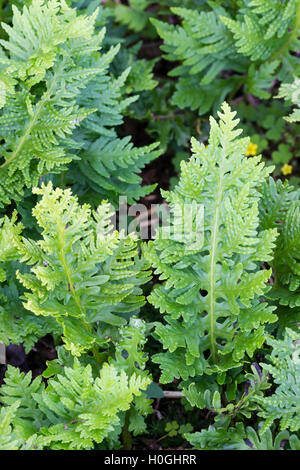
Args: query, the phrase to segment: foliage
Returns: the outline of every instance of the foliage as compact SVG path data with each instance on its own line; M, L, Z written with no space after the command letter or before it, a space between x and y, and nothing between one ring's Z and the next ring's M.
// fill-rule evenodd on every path
M33 210L33 214L42 232L42 239L35 241L20 236L21 224L14 224L16 216L4 229L4 236L11 239L12 247L18 260L32 267L29 273L16 272L16 276L26 289L23 305L28 310L38 316L50 317L56 320L61 330L66 348L78 357L84 351L108 344L106 329L113 335L116 328L126 323L126 318L136 312L145 303L140 286L149 279L144 260L139 259L137 241L132 235L125 237L112 229L110 222L111 213L108 204L104 203L93 213L87 204L80 206L77 197L72 195L70 190L53 189L52 184L33 189L34 193L42 195L41 199Z
M248 139L236 139L242 130L235 130L238 121L234 119L235 114L225 102L219 115L220 119L219 125L212 117L209 144L207 148L192 140L193 155L189 162L182 162L180 181L173 192L163 194L174 209L184 214L184 204L204 205L204 244L197 247L197 242L180 233L180 220L175 214L172 223L174 229L169 240L161 231L154 242L150 242L145 252L146 257L155 268L155 272L164 282L153 290L148 300L165 315L166 323L156 324L156 334L167 352L158 354L152 359L160 364L163 372L161 380L166 383L181 377L185 380L189 377L225 371L242 364L246 353L250 358L256 349L262 346L265 338L264 323L277 321L273 312L274 308L258 301L267 289L266 285L272 271L258 268L263 263L270 260L276 237L276 229L258 230L258 210L259 194L257 189L271 171L260 162L260 157L243 157L248 144ZM194 220L190 230L197 230ZM195 211L192 217L200 217Z
M257 146L255 154L262 153L263 157L267 159L271 157L273 162L277 166L272 175L279 177L282 173L282 165L287 164L291 164L293 170L297 169L297 157L299 157L300 151L299 143L295 137L298 131L298 124L288 122L284 119L288 111L285 105L277 99L269 103L261 102L254 107L244 102L239 103L236 107L238 116L241 120L241 126L244 131L244 135L249 135L253 144ZM299 184L294 175L293 183Z
M92 0L0 0L0 116L2 153L0 159L0 342L7 346L7 364L0 367L0 450L92 450L143 449L294 450L300 450L299 376L300 274L299 103L300 0L163 0L158 3L151 0L106 1ZM137 234L147 227L149 239L143 240L130 230L139 223ZM125 225L123 207L127 210L129 233Z
M300 103L300 80L299 78L295 78L294 82L291 84L282 84L278 95L278 98L284 98L291 101L295 105L297 105L297 109L295 109L293 113L285 119L290 122L295 122L300 120L300 109L299 111Z
M276 182L271 178L268 183L265 183L262 187L263 198L261 199L260 214L261 225L263 229L276 227L280 234L277 239L276 248L274 252L274 258L271 263L275 277L275 281L272 286L271 291L266 295L278 305L277 312L281 327L288 326L296 330L300 317L300 283L299 260L299 240L300 235L299 230L300 226L299 211L299 190L296 190L287 183L282 184L280 180Z
M298 39L300 24L300 3L295 0L286 2L276 1L254 0L249 2L236 1L221 2L215 1L207 2L197 8L171 8L172 13L177 16L181 24L171 25L164 21L152 19L152 22L157 29L159 35L164 41L162 48L167 60L179 62L179 65L172 69L169 75L178 77L175 92L172 99L173 103L182 108L187 107L198 110L200 114L204 114L214 106L218 106L228 94L234 94L239 87L244 87L245 91L263 99L270 97L269 89L274 79L278 76L290 77L297 66L297 58L290 53L299 49Z
M299 445L296 435L290 435L287 431L282 431L277 434L273 440L272 432L269 430L262 436L249 426L245 429L242 423L237 423L234 427L229 427L228 420L228 419L217 420L214 426L212 426L207 430L192 434L186 434L187 438L196 449L203 450L283 450L286 444L290 439L290 446Z
M93 378L91 365L84 367L75 359L73 367L66 367L62 373L49 380L47 388L41 383L41 378L37 378L31 383L31 374L24 375L11 366L8 370L5 384L1 389L1 401L11 407L18 397L19 406L12 418L12 424L15 434L22 443L36 436L37 447L41 448L64 449L92 449L95 443L100 443L120 425L119 411L127 411L134 396L140 395L140 389L145 389L149 381L133 375L128 377L123 370L119 373L112 365L105 364L101 369L99 377ZM11 446L15 445L12 441ZM7 420L9 415L7 411Z
M255 398L263 411L259 412L259 415L266 419L262 430L262 434L276 420L280 419L280 430L298 431L300 427L300 415L299 410L300 396L299 392L300 370L300 363L299 359L300 349L300 338L299 334L287 328L284 339L280 340L269 339L268 344L273 348L269 359L272 364L262 364L263 369L272 375L274 382L277 386L275 392L269 396L260 396Z
M271 363L262 363L263 373L257 366L253 369L254 375L248 384L247 393L243 395L242 399L234 405L230 404L225 408L218 408L214 405L213 409L217 414L214 424L208 428L186 436L193 446L199 449L227 449L244 450L249 447L256 450L276 450L283 449L288 442L291 449L299 449L299 441L296 434L291 434L287 431L295 432L299 431L299 379L300 375L299 362L299 334L287 328L284 340L276 340L269 338L267 342L273 348L269 359ZM242 421L236 422L232 427L232 420L242 414L248 415L243 408L250 409L253 403L258 404L258 415L265 420L259 424L258 433L250 426L244 427ZM267 383L267 376L269 372L277 386L273 394L265 396L261 391L270 387ZM280 420L280 431L274 437L270 428L275 420ZM209 407L217 403L219 398L214 397L213 403Z
M90 111L79 106L76 102L81 90L99 70L86 57L83 50L87 49L90 56L99 48L103 34L93 34L94 15L89 17L77 16L75 11L68 8L66 4L53 1L46 3L36 0L28 8L25 6L22 13L14 7L13 26L2 25L8 35L8 40L1 40L1 103L2 110L0 118L1 126L2 158L0 171L1 175L1 204L7 204L13 197L17 198L25 185L29 187L36 184L40 175L50 171L56 171L72 160L71 150L77 145L70 137L74 129Z
M106 30L95 31L94 24L98 14L98 9L88 16L76 14L76 10L68 8L65 2L34 0L30 7L25 6L22 13L14 7L13 26L3 25L9 40L1 40L1 72L0 83L2 112L0 118L2 133L1 187L0 194L2 206L14 198L18 200L24 186L30 187L37 184L39 177L50 172L55 173L66 170L66 164L83 157L85 161L80 166L93 185L114 193L128 190L134 200L152 188L139 188L140 179L136 174L145 164L158 155L155 144L138 149L134 148L129 138L119 140L112 126L122 123L122 111L137 97L123 98L120 91L128 74L128 70L112 81L107 69L118 51L118 46L113 46L105 55L99 52ZM86 124L74 135L74 131L86 117ZM119 179L121 190L113 181Z

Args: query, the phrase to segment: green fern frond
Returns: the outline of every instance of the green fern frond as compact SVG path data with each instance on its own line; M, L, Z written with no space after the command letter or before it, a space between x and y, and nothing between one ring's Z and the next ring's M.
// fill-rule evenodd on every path
M284 447L289 440L296 444L295 439L297 439L296 435L291 435L286 431L282 431L273 437L271 430L267 430L265 434L262 437L256 430L249 426L245 427L241 422L237 423L233 426L229 426L229 423L223 418L207 429L191 434L185 434L186 439L197 449L202 450L283 450Z
M4 100L2 90L2 104L5 100L0 117L2 148L2 156L0 164L0 197L2 205L9 203L11 199L18 200L22 194L24 186L31 187L37 184L40 176L50 171L55 172L64 168L75 156L70 152L79 146L72 138L72 134L77 125L92 111L79 106L76 101L82 90L93 77L101 72L107 65L105 59L103 65L93 64L92 56L99 48L103 38L104 30L98 34L94 34L95 14L89 17L76 15L76 11L69 8L64 1L52 0L46 3L41 0L34 0L30 7L25 6L22 13L14 7L13 26L3 25L8 35L8 40L0 41L7 53L5 68L2 72L2 84L6 83ZM11 77L15 83L6 82Z
M2 407L0 411L0 450L18 450L20 446L20 441L16 437L13 432L12 426L12 422L19 404L20 403L16 402L10 407L5 407L7 408Z
M94 113L89 115L82 123L76 134L76 140L82 149L79 153L81 159L71 171L71 179L73 174L75 183L80 180L79 188L82 193L90 188L103 198L108 198L112 203L117 204L119 196L127 195L129 203L132 203L153 190L156 185L141 187L142 178L138 175L145 166L161 154L157 143L142 147L134 147L130 137L119 138L114 128L123 123L125 111L130 104L136 101L137 96L126 97L125 90L125 84L131 69L127 68L116 80L108 74L91 81L89 85L83 92L80 99L81 106L89 109L94 107ZM102 62L102 57L99 57L99 67Z
M276 321L276 317L272 312L275 308L259 302L259 298L267 289L266 284L271 274L271 270L261 270L259 265L270 260L277 234L275 228L259 232L258 205L260 198L258 188L270 173L271 168L265 168L260 156L248 158L244 156L249 139L237 139L241 131L236 129L238 120L225 102L219 115L219 124L212 117L209 144L207 148L194 139L192 143L193 157L187 162L182 162L180 181L173 191L163 193L175 211L184 213L184 205L193 203L204 206L204 246L191 245L191 239L172 235L170 240L165 238L162 229L154 242L150 242L144 251L146 257L163 283L155 287L148 300L165 315L166 324L157 324L156 334L167 351L154 356L153 361L160 363L163 372L162 383L181 377L185 380L191 376L223 371L241 364L245 354L252 356L256 349L262 345L265 337L263 323ZM170 220L176 235L177 220ZM197 233L197 226L188 229Z
M154 18L150 19L163 41L161 48L167 60L179 63L170 71L169 76L179 76L171 102L181 108L199 109L199 115L209 111L217 100L217 107L228 95L232 97L243 86L247 92L264 99L269 97L273 81L280 71L281 76L292 78L297 68L296 54L289 54L299 49L300 14L300 3L296 0L291 0L287 2L275 1L254 0L247 3L230 1L224 2L204 2L191 8L170 8L178 18L174 25ZM211 102L204 106L200 98L202 95L211 97L215 95ZM198 97L193 92L193 97L189 98L189 89L197 89Z
M296 0L289 0L286 2L282 2L279 0L251 0L249 5L253 12L259 16L259 23L268 27L264 37L265 40L269 39L276 35L280 38L286 33L290 25L295 19L297 6L299 2Z
M102 136L94 141L82 154L82 159L79 163L79 168L81 172L86 178L91 188L103 197L109 197L111 202L117 204L119 196L128 195L128 203L132 204L155 189L156 184L152 185L141 186L142 179L138 174L144 166L160 155L161 151L157 149L158 143L143 147L134 147L129 136L122 139L116 138L112 139L107 137Z
M113 11L116 21L124 25L128 26L128 28L136 32L141 32L146 26L150 17L150 13L144 10L152 3L154 3L153 0L129 0L129 5L124 5L120 3L114 6Z
M6 345L13 344L23 344L26 352L29 352L36 342L50 331L56 336L60 336L62 332L61 327L51 318L39 318L26 310L21 303L20 299L24 293L24 290L16 278L16 271L24 269L18 261L18 255L14 243L22 233L23 225L17 221L17 213L14 212L10 221L6 216L0 220L0 258L1 264L0 275L1 273L0 296L1 301L0 310L0 341Z
M115 358L111 363L119 370L123 370L129 377L133 374L145 380L151 380L149 373L146 369L146 362L148 358L144 351L144 347L146 340L146 325L144 321L136 317L132 317L127 325L119 329L119 339L115 348ZM148 399L145 394L142 394L135 398L132 404L129 415L129 431L132 431L134 436L144 433L147 428L144 417L152 412L152 400Z
M275 227L279 230L280 234L277 240L276 247L274 254L274 259L271 263L274 272L275 282L268 296L271 299L278 301L280 305L288 306L292 308L296 308L300 306L300 264L299 251L300 229L300 216L299 191L294 188L287 183L276 182L271 178L268 184L266 182L261 189L262 195L260 209L261 228L268 229Z
M62 373L49 380L47 388L42 384L40 379L36 379L30 384L31 374L24 375L14 368L9 366L5 380L5 384L1 388L1 402L5 404L15 403L15 410L10 406L2 409L2 414L7 417L3 424L5 428L5 445L16 446L16 441L7 442L11 432L16 430L21 444L25 443L28 439L35 440L38 448L67 449L92 449L96 443L100 443L113 432L120 427L120 418L119 413L128 410L133 399L141 394L141 390L145 390L151 380L133 375L128 377L123 370L119 373L112 365L104 364L100 371L100 375L94 379L90 365L84 367L76 359L72 367L65 367ZM21 399L16 402L17 396Z
M32 212L42 232L42 239L35 241L20 237L18 226L11 224L10 231L15 230L13 241L16 254L22 263L32 266L29 273L17 272L17 276L27 291L24 295L24 307L35 315L48 317L56 320L63 331L66 347L76 355L97 345L104 345L108 341L100 331L108 324L115 327L126 323L126 318L139 310L144 303L144 298L140 286L149 280L149 275L145 261L139 258L137 239L131 235L125 237L112 229L110 206L104 202L94 213L87 204L80 206L77 197L73 196L70 190L53 189L52 184L35 189L34 193L43 196Z
M265 371L271 374L277 387L272 395L268 396L254 398L262 410L258 414L266 420L261 431L261 435L268 429L275 420L280 420L280 429L294 432L300 430L300 396L299 392L300 376L300 337L299 333L287 328L285 336L283 340L268 339L268 344L273 347L269 357L270 363L261 364Z
M277 98L283 98L286 100L291 101L294 105L298 106L297 107L290 116L286 117L285 119L289 122L299 122L300 120L300 78L295 78L294 82L289 84L282 84L279 91Z
M30 6L24 6L22 13L14 6L12 7L13 11L12 27L2 22L2 26L8 36L8 40L1 40L0 43L9 53L11 60L7 72L14 75L30 87L44 79L47 70L53 67L58 53L60 52L59 47L62 44L73 39L83 38L90 40L94 32L94 23L98 12L96 11L91 17L77 16L76 10L69 8L64 1L50 0L46 2L43 0L33 0Z

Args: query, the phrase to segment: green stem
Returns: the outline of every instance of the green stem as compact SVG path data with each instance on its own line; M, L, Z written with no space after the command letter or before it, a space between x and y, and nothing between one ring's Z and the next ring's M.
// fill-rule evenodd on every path
M220 221L220 207L222 199L223 189L223 167L224 149L222 149L222 155L220 165L218 168L218 182L216 200L213 223L213 226L211 234L211 241L209 271L209 298L209 306L208 310L210 321L210 330L209 334L210 338L210 347L212 355L213 362L216 363L216 355L215 326L216 321L215 316L215 306L216 302L215 289L215 279L216 257L216 253L218 245L218 236Z

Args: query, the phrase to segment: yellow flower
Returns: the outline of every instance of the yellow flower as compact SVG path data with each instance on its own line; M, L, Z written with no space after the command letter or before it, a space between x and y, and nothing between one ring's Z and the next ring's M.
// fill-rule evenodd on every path
M250 141L250 142L247 149L246 154L246 156L255 156L257 152L258 146L258 145L253 143L253 142Z
M292 169L293 169L292 165L284 164L281 169L281 171L285 176L290 174L292 173Z

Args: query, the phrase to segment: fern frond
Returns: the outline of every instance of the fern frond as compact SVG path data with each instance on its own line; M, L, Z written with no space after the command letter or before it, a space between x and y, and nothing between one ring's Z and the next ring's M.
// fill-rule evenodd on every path
M233 427L230 426L230 421L225 417L221 420L217 421L215 425L211 426L207 429L203 429L201 432L189 433L184 436L191 443L193 447L200 450L208 449L221 450L246 450L247 446L245 442L246 436L244 427L242 423L238 423Z
M42 239L37 241L29 240L17 234L13 241L16 253L22 263L32 266L29 273L17 272L17 276L27 291L24 295L24 307L35 315L48 317L56 320L63 331L66 347L76 355L87 349L91 349L95 345L104 345L107 341L101 331L105 324L115 327L126 323L126 318L137 311L145 303L140 286L149 280L149 275L145 261L139 258L137 240L131 235L125 237L113 230L110 219L112 214L108 204L104 203L93 213L87 204L80 206L77 197L73 196L70 190L53 189L52 184L35 189L34 193L43 196L32 212L42 232Z
M97 14L97 10L91 17L77 16L76 10L69 8L64 1L51 0L47 2L43 0L33 0L30 6L24 6L22 13L13 5L13 12L12 27L2 22L2 26L8 36L8 40L1 40L0 43L9 52L11 60L10 64L8 68L8 73L14 74L30 87L39 82L44 78L46 71L54 65L60 45L71 39L77 39L81 37L91 40L94 30L94 24Z
M279 91L277 98L284 98L284 99L292 102L297 107L290 116L286 117L285 119L289 122L299 122L300 120L300 78L295 78L294 82L290 84L282 84Z
M19 405L15 412L16 422L19 420L24 420L24 434L33 433L44 423L44 417L36 402L32 398L34 393L41 393L44 387L42 384L41 377L37 377L32 382L32 373L25 374L20 372L16 367L9 366L6 375L5 383L1 388L1 392L0 399L1 403L7 406L13 406L15 402L20 404Z
M1 408L11 421L3 424L7 427L12 425L6 432L6 442L10 429L17 430L21 445L28 439L35 439L39 448L66 449L92 449L96 443L100 443L111 433L120 428L120 418L119 413L128 409L133 399L141 394L141 390L145 390L151 380L133 375L128 377L123 370L119 373L112 365L104 364L100 371L100 375L94 379L90 365L84 367L76 359L72 367L65 367L62 373L49 380L47 388L42 384L40 379L36 379L30 384L31 374L24 375L14 368L9 366L5 380L5 385L1 387L1 402L7 404L14 402L16 411L10 407ZM13 440L4 445L17 445ZM14 410L15 416L8 414ZM16 397L20 397L19 401L15 403Z
M180 181L173 191L163 193L175 211L184 214L184 205L193 203L204 207L204 245L191 244L191 239L172 235L167 240L161 229L154 242L150 242L145 249L145 255L163 283L155 287L148 300L165 315L166 324L157 324L156 334L167 351L154 356L154 361L160 364L163 371L162 382L168 382L181 377L185 380L190 376L219 372L240 365L246 353L251 357L255 350L263 344L265 336L263 323L276 321L276 317L272 312L275 308L259 302L259 298L267 289L266 284L271 274L271 270L260 270L260 264L271 259L277 234L275 228L259 232L258 205L260 198L258 188L270 173L271 168L265 168L260 156L248 158L244 156L249 139L237 139L241 131L236 128L238 120L225 102L219 115L219 124L211 117L211 129L208 149L194 139L192 143L193 157L187 162L182 162ZM178 218L171 219L171 227L179 229ZM197 234L197 226L193 224L189 231Z
M145 166L161 154L157 143L142 147L134 147L130 137L119 138L114 127L118 126L123 123L124 117L123 115L128 106L136 100L138 96L125 96L125 83L131 68L127 68L116 80L108 74L91 81L88 87L84 90L80 99L81 106L88 109L94 108L94 112L88 116L82 123L76 134L76 140L82 149L79 153L81 159L75 167L71 169L71 179L73 174L75 185L79 186L81 193L90 188L102 198L107 198L113 203L117 204L119 196L127 195L129 203L132 203L153 190L156 185L141 187L141 178L138 174ZM102 62L102 57L99 57L99 67ZM70 177L69 172L66 177Z
M249 5L253 12L259 16L259 23L263 25L267 25L268 27L264 37L265 40L269 39L276 35L280 38L286 33L292 21L296 20L295 19L296 9L298 4L297 0L289 0L283 3L279 0L251 0Z
M294 188L287 183L276 182L271 178L268 184L264 184L261 189L262 195L260 210L261 228L268 229L275 227L279 230L280 234L277 240L276 247L274 254L274 259L271 263L274 272L275 282L268 296L270 299L278 301L280 305L288 306L292 308L300 306L300 264L299 251L300 229L300 218L299 191Z
M145 380L151 380L149 373L145 367L148 358L144 351L144 347L146 340L146 325L144 321L136 317L132 317L129 322L129 324L119 329L119 339L115 348L115 358L110 362L119 370L123 370L129 377L133 374ZM144 420L145 416L152 412L152 400L148 399L145 394L142 394L133 400L129 415L129 430L132 431L134 436L141 434L146 431L146 424Z
M16 437L13 432L12 426L12 422L19 404L20 403L16 402L10 407L5 407L7 408L2 407L0 411L0 450L18 450L20 446L20 441Z
M101 72L108 64L93 64L92 56L99 48L103 38L104 30L98 34L94 34L94 25L96 12L90 16L77 16L76 11L69 8L64 1L52 0L48 2L41 0L34 0L30 7L25 6L22 13L14 7L13 26L3 25L9 39L0 41L7 53L5 68L2 72L2 84L6 82L5 95L5 103L0 116L2 148L2 156L0 164L0 199L2 205L9 203L11 199L18 200L22 194L24 186L31 187L37 184L40 176L50 171L55 172L64 168L75 156L70 152L79 146L71 137L75 128L91 111L77 105L77 100L82 90L93 77ZM13 84L6 81L10 78L15 79Z
M179 77L171 103L183 108L199 109L199 114L205 113L217 102L217 107L228 95L233 96L241 87L245 87L245 91L264 99L270 96L270 88L280 69L281 76L293 77L297 67L297 58L289 52L296 52L299 48L300 14L300 5L298 0L289 0L289 2L256 0L237 3L229 0L228 2L204 2L191 8L170 8L179 19L174 25L152 18L151 20L164 42L161 47L167 60L179 62L168 75ZM199 97L207 94L214 97L206 108ZM190 99L188 87L197 89L198 98L194 92ZM228 71L230 71L230 80L228 80ZM217 82L218 90L214 89Z
M161 151L157 149L158 143L143 147L134 147L129 136L122 139L116 138L113 139L102 136L94 141L82 154L82 159L79 163L79 168L81 172L86 178L90 187L102 197L108 197L113 203L117 204L119 196L128 195L128 203L132 204L137 200L153 191L157 185L140 186L142 179L138 174L144 166L160 155Z
M29 352L36 342L50 331L56 336L60 336L62 331L59 325L51 318L44 319L38 318L24 308L20 300L25 291L16 279L16 270L22 270L22 266L18 261L18 255L14 243L20 236L23 229L23 225L17 221L17 213L14 212L10 221L6 216L0 220L0 257L1 265L0 272L1 276L0 293L0 341L6 345L13 344L23 344L26 352Z
M287 328L285 336L283 340L268 339L268 343L272 348L269 364L261 364L265 371L271 374L275 383L277 386L274 393L270 396L258 397L253 398L260 406L262 410L258 414L266 420L260 434L264 434L275 420L280 420L280 430L298 431L300 428L300 396L299 392L300 374L300 362L299 358L300 350L299 344L300 337L299 333Z
M152 3L154 3L153 0L129 0L129 5L118 4L114 6L113 12L115 16L116 21L124 25L128 26L128 28L136 32L140 32L144 29L148 22L150 15L145 9Z
M261 436L255 429L249 426L245 427L241 422L237 423L233 426L229 426L229 423L224 418L219 420L212 426L199 432L185 435L186 439L197 449L202 450L270 450L282 450L288 441L295 442L296 435L291 435L286 431L282 431L273 437L271 430L268 429L265 434Z

